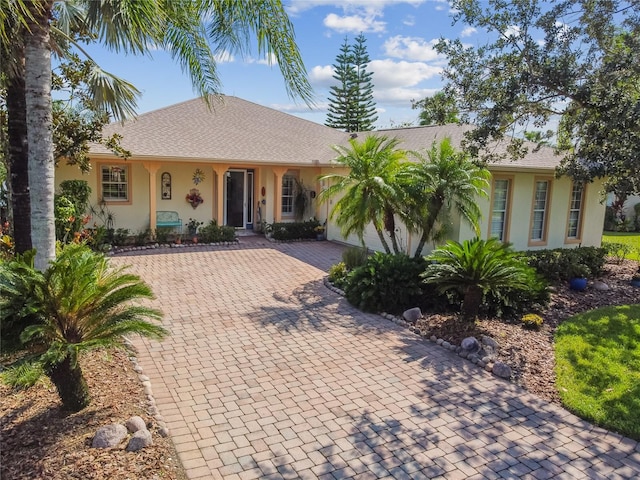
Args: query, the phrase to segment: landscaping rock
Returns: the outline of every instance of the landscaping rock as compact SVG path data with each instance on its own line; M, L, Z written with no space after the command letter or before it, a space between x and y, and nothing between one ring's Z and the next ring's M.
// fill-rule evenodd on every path
M93 439L92 444L92 448L109 448L117 446L128 434L127 427L120 424L111 424L98 429Z
M126 448L126 451L131 452L135 452L153 444L151 433L145 428L134 433L129 442Z
M481 341L484 346L487 346L493 348L494 350L499 348L499 345L497 341L490 337L485 335L481 336Z
M125 423L126 427L129 432L134 433L140 430L146 429L146 424L144 420L139 416L133 416Z
M422 315L421 309L419 307L415 307L407 310L402 315L405 320L410 323L415 323Z
M497 362L493 365L492 372L493 374L497 376L502 378L509 379L511 376L512 372L510 367L506 364L502 362Z
M474 353L480 350L480 344L476 338L474 337L468 337L464 339L463 339L461 343L461 345L462 349L468 353Z
M602 281L596 280L593 285L594 289L598 291L605 291L609 290L609 285Z

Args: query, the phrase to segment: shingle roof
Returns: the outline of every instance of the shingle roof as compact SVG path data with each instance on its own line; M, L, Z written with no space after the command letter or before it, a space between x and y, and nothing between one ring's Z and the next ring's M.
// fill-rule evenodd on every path
M466 132L473 129L472 125L447 124L440 126L427 126L380 130L375 133L398 139L402 142L397 147L407 150L423 151L430 148L434 141L440 141L446 137L450 138L453 146L459 148ZM555 154L553 148L543 146L538 151L534 151L536 144L531 142L524 141L529 151L525 158L514 161L506 159L488 164L489 169L512 170L521 170L525 169L540 170L553 170L558 166L561 158ZM496 145L495 152L500 153L505 152L507 141Z
M258 163L288 165L328 165L337 156L331 145L347 145L350 134L232 96L223 96L214 98L211 109L199 98L183 102L144 114L123 124L115 123L105 126L104 135L122 134L122 146L132 152L132 159L163 159L175 161L200 161L245 164ZM398 138L401 142L398 147L409 150L424 150L430 148L433 142L450 136L454 146L459 147L465 131L474 127L467 125L450 124L441 126L429 126L382 130L358 133L360 139L369 134L384 135ZM524 169L553 170L560 161L551 148L543 147L537 152L528 154L524 159L513 162L507 160L489 165L491 169L520 170ZM111 155L110 151L100 145L92 145L91 154ZM535 145L530 143L530 152Z
M349 137L346 133L232 96L224 96L214 100L211 109L199 98L170 106L143 114L134 120L107 125L104 130L105 135L117 133L123 136L122 146L132 152L132 158L184 159L191 161L212 161L238 163L263 163L311 165L315 160L327 165L336 155L331 146L345 141ZM93 145L90 151L94 154L110 154L109 150L99 145Z

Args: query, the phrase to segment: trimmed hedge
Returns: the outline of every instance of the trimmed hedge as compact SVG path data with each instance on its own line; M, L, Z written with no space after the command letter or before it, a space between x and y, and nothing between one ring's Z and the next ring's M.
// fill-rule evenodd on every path
M608 251L607 248L599 247L577 247L579 248L565 249L561 248L530 251L524 252L528 264L533 267L544 277L550 282L554 283L569 280L576 269L576 267L581 265L585 267L589 275L594 277L598 276L602 273Z
M302 239L315 239L318 233L316 229L321 226L319 220L311 220L300 222L279 222L266 225L265 230L267 234L270 234L273 239L281 241L288 241Z

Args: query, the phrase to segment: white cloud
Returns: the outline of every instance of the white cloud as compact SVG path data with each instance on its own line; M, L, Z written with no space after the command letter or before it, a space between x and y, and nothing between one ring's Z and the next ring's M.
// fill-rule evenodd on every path
M410 109L412 100L419 100L433 95L440 89L414 88L407 88L397 87L374 92L375 101L386 104L390 104L402 106Z
M294 15L316 7L329 6L340 8L344 11L352 11L356 9L369 8L373 6L380 10L388 6L396 4L408 4L413 6L417 6L428 1L426 0L341 0L289 0L289 4L286 8L289 14Z
M415 26L416 21L414 16L413 15L409 15L403 20L403 24L407 26Z
M315 111L327 111L330 102L318 102L312 106L308 106L304 104L297 104L293 103L281 104L276 103L268 105L272 108L279 111L288 113L293 114L300 114L309 113Z
M432 61L444 59L435 51L434 46L438 40L434 39L427 42L423 39L418 37L406 37L398 35L386 40L382 46L386 55L397 58L419 61Z
M477 31L477 29L473 27L469 26L467 26L467 27L463 29L460 35L462 39L463 38L468 37L476 33Z
M359 15L350 15L340 16L334 13L331 13L326 16L323 23L326 27L341 33L346 33L350 32L354 33L365 32L372 32L377 33L384 32L385 30L386 23L378 20L376 20L376 14Z
M333 78L334 70L332 66L328 65L324 66L314 66L309 73L309 78L312 84L319 86L328 87L332 85L335 81Z
M521 30L519 26L515 25L512 25L508 27L504 33L504 35L508 37L512 37L519 36Z
M374 60L370 62L368 70L373 72L373 83L375 86L374 90L401 87L401 88L414 86L424 81L440 75L442 68L437 66L432 66L422 62L409 62L403 61L397 62L390 59Z

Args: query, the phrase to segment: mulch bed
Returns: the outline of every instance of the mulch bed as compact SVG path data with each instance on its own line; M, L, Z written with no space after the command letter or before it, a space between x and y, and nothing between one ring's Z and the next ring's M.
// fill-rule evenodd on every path
M15 391L0 383L0 477L4 480L40 479L55 480L80 479L158 479L185 480L186 476L179 463L171 439L158 436L153 418L146 411L147 405L142 386L125 351L118 350L90 352L82 358L82 368L88 382L92 399L90 406L78 413L70 414L61 409L56 390L47 378L26 391ZM134 414L144 418L153 437L153 445L138 452L125 452L126 441L111 449L91 449L91 442L98 427L114 423L124 423Z
M606 291L597 291L591 286L583 292L574 291L563 285L557 286L551 296L551 304L542 314L544 325L539 331L525 330L519 322L510 322L505 320L488 318L478 320L475 324L466 324L459 321L455 315L427 315L416 323L416 329L426 333L427 337L432 335L458 345L465 337L487 335L495 339L500 345L497 359L509 365L513 373L512 380L519 384L529 391L553 403L561 404L555 385L555 359L553 339L556 327L564 320L578 313L601 307L613 305L634 304L640 302L640 289L630 285L629 281L638 268L637 262L625 261L620 264L610 263L606 264L604 274L599 279L611 288Z

